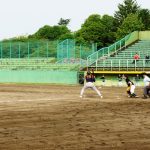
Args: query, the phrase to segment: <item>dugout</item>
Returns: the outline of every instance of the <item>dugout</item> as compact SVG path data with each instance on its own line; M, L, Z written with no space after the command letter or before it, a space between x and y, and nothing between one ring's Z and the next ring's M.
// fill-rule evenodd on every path
M140 71L94 71L94 72L96 79L95 85L100 86L104 85L105 86L118 86L118 81L119 83L118 76L119 75L127 75L131 81L133 81L136 85L137 81L136 78L137 74L139 76L138 85L139 86L144 86L143 79L142 75L140 75L144 72ZM126 86L126 84L124 80L122 80L122 86ZM103 76L105 77L105 83L102 81L104 81L103 78L100 77L104 77ZM150 72L145 72L149 75L147 76L150 76ZM84 73L86 74L86 70ZM83 73L82 76L83 78Z

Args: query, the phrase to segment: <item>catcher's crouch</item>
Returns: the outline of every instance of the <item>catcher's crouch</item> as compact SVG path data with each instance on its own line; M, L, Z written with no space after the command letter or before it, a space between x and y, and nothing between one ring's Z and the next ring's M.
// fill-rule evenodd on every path
M125 79L127 86L127 91L126 89L128 96L129 97L133 98L138 97L134 92L135 90L135 86L133 82L128 78L129 77L124 75L123 78Z

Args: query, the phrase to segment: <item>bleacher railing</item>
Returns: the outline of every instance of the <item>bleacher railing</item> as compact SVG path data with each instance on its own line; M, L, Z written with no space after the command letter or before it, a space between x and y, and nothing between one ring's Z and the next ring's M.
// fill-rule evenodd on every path
M117 53L117 51L125 47L126 47L126 42L130 36L131 34L131 33L129 34L122 39L113 44L108 47L101 48L101 49L95 52L87 57L87 66L89 66L96 62L100 57L107 57L114 53Z
M112 71L131 71L129 70L140 71L138 70L143 71L150 70L150 59L142 59L138 60L128 59L107 59L109 60L105 59L107 60L99 60L101 61L97 60L94 65L95 67L96 65L96 70L100 70L107 71L107 70Z

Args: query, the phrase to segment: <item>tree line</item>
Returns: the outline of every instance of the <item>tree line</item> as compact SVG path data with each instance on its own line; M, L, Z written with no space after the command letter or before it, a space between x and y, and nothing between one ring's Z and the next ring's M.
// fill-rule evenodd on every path
M81 27L78 31L74 32L73 32L66 26L70 23L71 19L65 19L61 18L58 23L58 24L54 26L46 25L42 27L35 33L26 37L13 38L12 40L16 41L21 40L21 41L38 39L46 39L51 41L54 40L63 40L68 38L71 39L75 39L77 43L97 43L98 47L99 48L110 45L111 44L117 40L121 39L122 38L126 35L134 31L150 30L150 10L142 8L137 4L136 0L124 0L122 4L118 4L118 9L119 10L115 11L114 16L107 15L107 14L102 16L99 14L93 14L89 16L81 26Z

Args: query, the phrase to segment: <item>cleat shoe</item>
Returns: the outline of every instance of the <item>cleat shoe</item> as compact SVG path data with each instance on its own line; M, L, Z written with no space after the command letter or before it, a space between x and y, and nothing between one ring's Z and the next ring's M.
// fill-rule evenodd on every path
M84 96L80 95L80 99L81 98Z
M100 97L101 98L103 98L102 94Z
M147 97L142 97L142 99L147 99Z
M143 99L147 99L147 96L145 95L141 98Z

